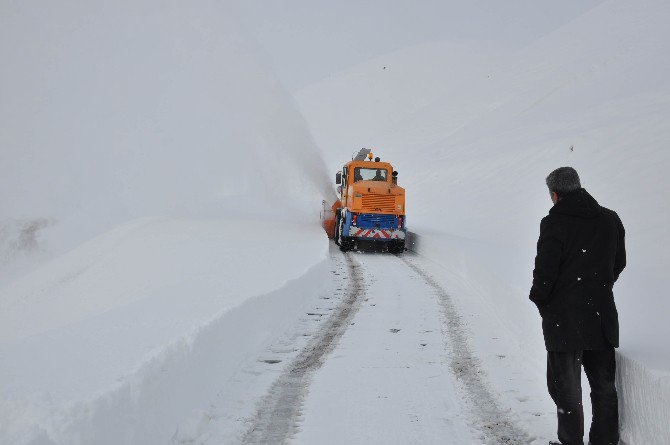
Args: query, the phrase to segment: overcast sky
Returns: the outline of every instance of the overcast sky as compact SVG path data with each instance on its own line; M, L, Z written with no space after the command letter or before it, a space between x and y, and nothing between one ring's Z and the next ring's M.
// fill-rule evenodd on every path
M250 32L266 50L278 76L289 90L296 90L340 70L394 50L426 41L449 40L462 42L483 41L509 46L522 46L530 40L549 32L601 3L604 0L477 0L473 1L455 0L430 0L408 1L386 0L357 1L347 0L330 1L322 0L246 0L240 5L246 26Z

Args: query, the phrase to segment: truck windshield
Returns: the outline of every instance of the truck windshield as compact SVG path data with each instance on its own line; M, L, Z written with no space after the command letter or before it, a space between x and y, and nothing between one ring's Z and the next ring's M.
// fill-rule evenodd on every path
M365 180L380 181L387 182L387 170L383 169L367 168L358 167L354 169L354 182Z

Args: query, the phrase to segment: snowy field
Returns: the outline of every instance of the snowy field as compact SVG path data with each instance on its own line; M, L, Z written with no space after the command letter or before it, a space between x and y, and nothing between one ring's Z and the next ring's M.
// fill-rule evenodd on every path
M670 263L667 229L670 213L664 180L670 165L670 61L669 3L659 0L573 0L557 3L422 2L402 7L385 2L324 4L297 0L275 5L260 1L183 4L125 0L111 4L3 2L0 10L0 444L60 445L81 444L360 443L545 444L555 437L555 409L544 387L545 354L537 311L527 299L540 220L551 206L543 179L553 168L572 164L580 173L583 185L605 206L618 211L626 227L629 264L614 289L621 322L618 378L623 442L630 445L668 445L667 420L670 416L670 328L664 282ZM341 253L330 243L316 221L322 200L334 200L334 174L360 147L368 147L399 170L399 184L406 188L411 250L400 256L377 253Z

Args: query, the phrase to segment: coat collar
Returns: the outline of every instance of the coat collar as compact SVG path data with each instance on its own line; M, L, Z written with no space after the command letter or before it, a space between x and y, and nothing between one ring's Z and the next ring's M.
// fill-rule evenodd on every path
M581 188L562 197L549 211L550 214L561 214L586 218L594 218L600 215L602 210L598 203L585 189Z

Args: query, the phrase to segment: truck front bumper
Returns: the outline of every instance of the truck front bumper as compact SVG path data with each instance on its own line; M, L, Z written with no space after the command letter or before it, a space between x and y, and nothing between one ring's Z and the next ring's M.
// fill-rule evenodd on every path
M359 228L352 225L349 229L349 236L364 240L378 240L382 241L387 240L405 240L405 229L391 229L369 228Z

